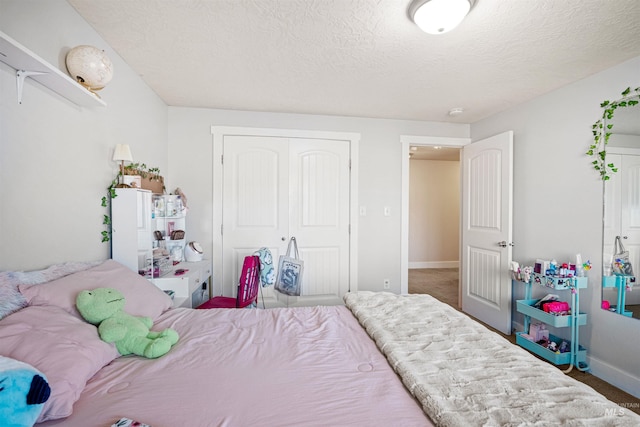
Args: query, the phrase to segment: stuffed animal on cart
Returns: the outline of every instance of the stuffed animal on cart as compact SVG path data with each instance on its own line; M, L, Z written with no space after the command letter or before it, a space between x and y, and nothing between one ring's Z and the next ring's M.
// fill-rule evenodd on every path
M0 356L0 424L4 427L32 427L42 411L44 404L49 398L51 390L45 375L30 365L7 357Z
M86 290L79 293L76 299L76 307L85 320L97 326L100 337L104 342L115 343L118 352L122 355L134 354L148 358L157 358L167 353L178 340L177 332L169 328L159 332L149 330L154 323L150 318L133 316L123 311L126 301L122 293L112 288L98 288L91 290Z

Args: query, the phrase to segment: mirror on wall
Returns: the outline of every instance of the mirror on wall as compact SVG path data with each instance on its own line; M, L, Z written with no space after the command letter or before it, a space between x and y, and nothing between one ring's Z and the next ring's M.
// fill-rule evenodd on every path
M640 319L640 102L640 88L633 90L625 90L622 98L611 103L603 102L603 118L594 125L595 145L601 140L601 148L595 154L594 166L599 172L604 182L603 219L603 238L602 253L603 265L602 298L603 308L622 315ZM620 251L615 244L616 236L620 236L620 242L629 255L629 261L638 280L633 276L616 276L612 270L612 266L623 257L615 257Z

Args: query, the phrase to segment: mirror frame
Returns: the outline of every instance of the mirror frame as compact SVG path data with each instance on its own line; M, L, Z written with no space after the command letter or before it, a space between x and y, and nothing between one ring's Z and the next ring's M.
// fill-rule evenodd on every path
M640 87L633 89L629 87L622 92L622 98L616 101L603 101L600 105L603 110L602 117L592 125L593 140L586 154L594 157L592 164L594 168L599 174L602 180L603 199L602 212L603 240L601 243L601 259L603 262L601 274L602 280L600 291L601 295L601 301L604 301L605 280L604 250L605 244L604 240L605 236L605 212L606 194L607 188L606 181L610 180L612 174L617 173L618 169L611 159L607 160L607 149L610 138L613 134L614 124L612 120L617 109L622 108L639 106L640 102Z
M586 154L595 158L592 162L594 169L599 172L602 180L605 181L610 179L610 174L618 171L613 163L607 163L606 158L606 150L609 139L612 133L613 123L607 122L612 120L616 109L635 106L640 103L640 86L633 90L629 87L622 92L622 98L616 101L612 102L608 100L603 101L600 105L604 110L601 118L592 125L592 131L594 138Z

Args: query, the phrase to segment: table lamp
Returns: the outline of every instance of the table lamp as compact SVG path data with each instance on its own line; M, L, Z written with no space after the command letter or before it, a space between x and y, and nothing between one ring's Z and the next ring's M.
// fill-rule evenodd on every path
M128 161L132 162L133 160L130 149L129 145L125 144L117 144L114 151L113 160L121 162L120 169L119 183L115 188L127 188L131 187L123 182L124 172L124 162Z

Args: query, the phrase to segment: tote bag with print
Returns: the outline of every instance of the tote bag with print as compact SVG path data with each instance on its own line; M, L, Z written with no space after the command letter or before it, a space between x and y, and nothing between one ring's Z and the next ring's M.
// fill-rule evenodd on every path
M274 287L278 291L284 294L294 296L299 296L301 293L301 282L304 263L299 256L297 244L295 237L292 237L289 242L286 255L279 257L278 273Z

